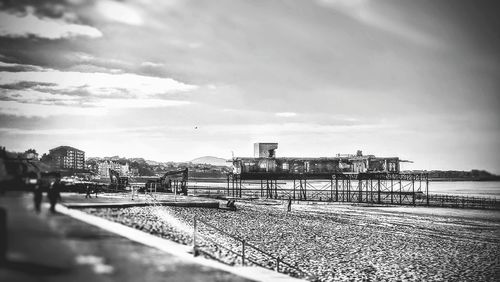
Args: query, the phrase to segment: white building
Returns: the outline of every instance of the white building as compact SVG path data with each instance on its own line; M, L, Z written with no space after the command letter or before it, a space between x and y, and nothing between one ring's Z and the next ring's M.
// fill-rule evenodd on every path
M101 178L108 178L110 177L109 173L109 169L111 169L119 172L121 177L122 176L129 176L130 172L129 168L129 164L127 162L124 166L116 162L110 161L102 161L97 164L98 166L98 171Z

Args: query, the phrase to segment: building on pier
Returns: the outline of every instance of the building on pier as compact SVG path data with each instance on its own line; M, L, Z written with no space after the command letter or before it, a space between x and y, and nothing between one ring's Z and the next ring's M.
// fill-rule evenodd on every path
M329 175L339 173L400 173L400 162L408 162L399 159L398 157L377 157L373 155L363 155L361 150L354 154L337 155L336 157L310 158L282 157L280 158L276 157L275 151L278 147L278 143L254 143L254 158L237 157L232 159L233 173L245 177L275 176L281 179L293 179L296 174L320 177L324 175Z

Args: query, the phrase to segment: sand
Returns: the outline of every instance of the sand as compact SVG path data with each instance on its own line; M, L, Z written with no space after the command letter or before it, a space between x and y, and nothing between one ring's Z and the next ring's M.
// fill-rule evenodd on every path
M317 205L294 204L290 213L285 212L285 207L279 202L237 202L238 211L232 212L223 210L196 208L148 207L117 209L89 209L85 211L185 244L192 244L192 220L195 216L247 241L305 271L309 280L327 281L358 280L384 281L391 280L416 281L428 280L437 281L497 281L500 277L500 212L489 211L410 207L389 207L315 204ZM205 242L203 246L217 258L228 263L241 263L241 258ZM242 249L240 243L202 227L202 233L238 252ZM254 254L254 258L271 265L268 258ZM247 255L253 254L247 250Z

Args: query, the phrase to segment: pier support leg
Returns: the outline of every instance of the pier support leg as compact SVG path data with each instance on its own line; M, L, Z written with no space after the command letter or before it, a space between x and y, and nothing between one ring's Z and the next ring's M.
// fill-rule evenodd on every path
M373 197L373 181L374 180L370 179L370 200L372 204L374 202Z
M330 201L333 201L333 175L330 180Z
M338 196L338 179L336 176L335 181L335 201L337 202L339 201Z
M350 179L348 179L346 180L347 186L347 202L350 202L351 200L350 194L351 192L351 183Z
M308 201L307 200L307 179L304 179L304 200Z
M393 179L391 176L391 185L390 183L391 187L391 204L393 204Z
M399 180L399 204L402 204L402 188L401 177Z
M412 203L415 207L415 195L416 197L415 192L415 179L413 175L412 177Z
M368 191L369 183L367 178L365 181L366 198L366 203L370 202L369 201L369 189Z
M240 191L239 196L241 199L242 195L242 181L241 176L240 174L239 181L239 193Z
M378 196L378 204L381 204L381 183L380 179L377 179Z
M342 179L342 202L346 201L345 200L345 181L346 180Z
M362 201L362 180L358 180L358 186L359 194L358 199L359 197L358 202L361 203Z
M277 199L278 199L278 180L275 179L274 182L274 198Z
M429 205L429 184L428 175L426 175L426 203L428 207Z

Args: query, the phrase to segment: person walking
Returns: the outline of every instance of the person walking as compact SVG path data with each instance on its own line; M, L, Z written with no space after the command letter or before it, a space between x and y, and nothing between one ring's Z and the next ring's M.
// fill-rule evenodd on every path
M91 198L91 189L89 184L87 183L85 187L86 187L86 194L85 198Z
M287 212L291 212L292 201L290 196L289 198L288 200L287 211Z
M57 203L58 200L61 199L60 192L60 179L56 179L55 181L51 182L51 184L49 188L48 195L49 200L50 204L50 211L53 213L55 213L55 207Z
M41 209L41 204L43 196L42 189L39 183L37 183L34 188L34 204L36 213L40 213Z

